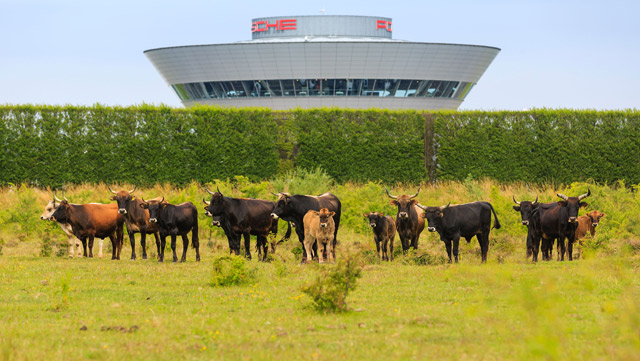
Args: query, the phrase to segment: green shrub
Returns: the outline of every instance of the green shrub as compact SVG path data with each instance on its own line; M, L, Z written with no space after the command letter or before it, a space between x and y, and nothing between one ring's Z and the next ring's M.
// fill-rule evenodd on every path
M217 258L213 262L212 279L210 283L211 286L232 286L250 283L255 277L256 269L250 269L245 259L240 256L230 255Z
M362 265L359 258L354 254L349 254L343 258L339 259L337 263L329 267L325 266L314 265L318 272L320 273L316 279L306 286L302 287L302 292L308 295L313 300L313 307L317 310L325 313L330 312L342 312L347 311L347 306L346 299L349 292L355 289L357 279L361 277Z
M40 256L43 257L50 257L53 251L53 248L54 242L51 237L52 236L48 233L44 233L41 239L40 246L41 246L40 251Z

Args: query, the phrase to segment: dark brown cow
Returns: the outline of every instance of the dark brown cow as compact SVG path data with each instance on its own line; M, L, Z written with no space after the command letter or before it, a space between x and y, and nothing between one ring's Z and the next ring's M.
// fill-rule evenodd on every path
M158 253L158 258L160 253L160 239L157 224L149 222L149 211L140 207L142 201L131 194L136 190L136 186L130 191L121 190L117 192L108 187L108 188L114 195L109 198L117 202L118 212L125 215L126 227L131 246L131 259L136 260L135 245L135 233L140 233L141 237L140 242L142 250L142 259L147 259L146 246L146 234L154 234Z
M402 244L403 252L405 256L410 247L416 250L418 249L418 242L420 234L424 230L425 222L423 217L424 211L418 207L415 198L419 194L420 188L418 190L414 195L404 195L394 196L390 194L386 187L385 188L388 197L392 198L391 204L398 206L398 212L396 218L396 228Z
M396 227L394 219L390 216L386 216L382 213L372 212L370 213L364 213L364 217L368 220L369 224L373 231L374 235L374 240L379 258L384 261L393 261L393 256L394 240L396 232ZM388 248L390 252L387 252Z
M76 237L80 239L83 245L83 253L85 257L93 257L92 249L94 238L98 238L102 239L109 237L112 243L112 259L120 259L120 254L123 242L123 227L125 220L124 215L118 213L116 204L99 204L95 203L78 205L69 203L65 198L57 207L51 218L60 223L67 223L71 225L73 233ZM87 256L87 240L88 239L89 252Z
M578 259L582 257L582 253L581 252L583 244L583 240L588 231L593 239L596 233L596 228L599 224L600 218L604 217L606 213L602 213L596 210L595 211L590 212L585 215L578 217L578 226L575 232L575 240L579 242L578 247Z

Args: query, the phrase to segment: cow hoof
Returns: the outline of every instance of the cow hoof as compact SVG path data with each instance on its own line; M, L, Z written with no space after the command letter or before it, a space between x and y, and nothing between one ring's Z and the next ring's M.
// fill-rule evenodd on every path
M143 260L146 260L147 258L146 254L145 256L144 254L142 257Z

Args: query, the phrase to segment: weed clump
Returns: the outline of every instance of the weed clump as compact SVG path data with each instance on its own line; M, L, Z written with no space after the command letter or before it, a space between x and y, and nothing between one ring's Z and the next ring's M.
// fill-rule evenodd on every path
M317 310L325 313L330 312L342 312L347 311L347 306L346 299L349 292L355 289L357 279L361 277L362 265L359 258L355 254L351 254L339 260L335 265L330 267L322 266L315 266L320 273L316 279L308 285L302 287L301 291L311 297L313 301L313 307Z
M212 277L210 284L212 286L232 286L250 283L255 277L255 269L250 269L247 264L246 260L242 257L233 255L220 257L214 260L213 264Z
M41 240L40 256L43 257L50 257L53 251L53 248L54 242L51 238L51 235L48 233L44 233Z

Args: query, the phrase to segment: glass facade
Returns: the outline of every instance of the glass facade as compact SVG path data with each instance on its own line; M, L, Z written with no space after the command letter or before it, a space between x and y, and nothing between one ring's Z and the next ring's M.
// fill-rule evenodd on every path
M254 80L202 82L171 85L181 100L220 99L255 97L295 97L318 96L361 96L384 97L430 97L463 99L474 84L465 82L437 80L374 79L286 79L282 80Z

